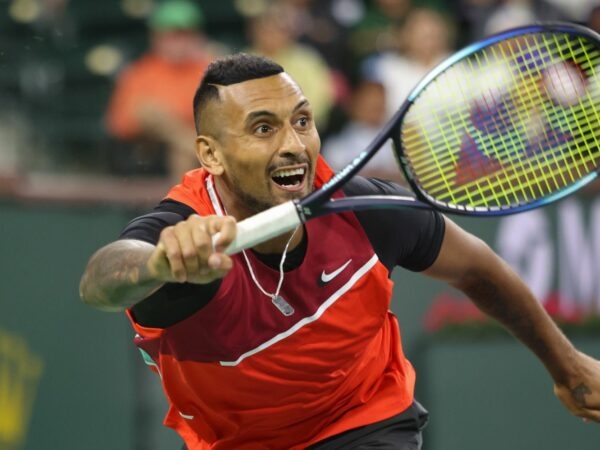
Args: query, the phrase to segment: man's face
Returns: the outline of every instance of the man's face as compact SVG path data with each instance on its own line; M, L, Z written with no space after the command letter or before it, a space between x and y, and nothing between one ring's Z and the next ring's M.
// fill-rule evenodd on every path
M286 73L226 86L219 87L220 101L215 109L219 111L218 122L212 127L218 129L215 138L216 151L220 153L224 170L221 177L222 185L235 203L240 205L245 212L255 213L289 200L303 197L312 191L317 156L320 148L320 139L313 120L311 107L298 86Z

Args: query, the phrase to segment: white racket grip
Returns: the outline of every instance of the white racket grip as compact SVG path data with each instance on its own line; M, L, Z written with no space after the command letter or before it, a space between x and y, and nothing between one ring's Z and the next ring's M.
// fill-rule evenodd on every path
M288 201L257 214L242 221L237 224L237 232L236 237L232 243L226 248L225 253L229 255L234 254L292 230L302 223L295 205L293 201ZM218 233L212 236L213 244L217 241L220 234Z

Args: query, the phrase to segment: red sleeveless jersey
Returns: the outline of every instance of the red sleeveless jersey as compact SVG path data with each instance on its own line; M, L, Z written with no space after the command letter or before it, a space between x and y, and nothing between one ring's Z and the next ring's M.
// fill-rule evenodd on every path
M186 319L165 329L142 327L128 314L137 333L136 342L146 361L159 374L170 405L165 424L179 432L190 450L209 449L301 449L335 434L388 418L403 411L412 403L415 378L414 370L403 354L397 320L389 310L392 288L387 269L378 259L354 213L344 213L315 219L305 224L308 242L304 260L300 266L286 273L280 295L295 309L291 316L284 316L257 287L241 254L235 255L233 268L223 279L218 292L207 305ZM200 169L187 173L182 184L175 187L167 197L185 203L202 215L223 213L208 173ZM275 292L280 272L263 264L251 251L246 251L257 279L267 292ZM320 157L317 167L317 188L332 176L331 171Z

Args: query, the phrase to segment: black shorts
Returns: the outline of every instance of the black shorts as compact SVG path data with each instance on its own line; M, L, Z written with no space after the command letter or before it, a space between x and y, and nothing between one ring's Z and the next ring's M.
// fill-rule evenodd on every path
M428 411L415 400L410 407L401 413L388 419L344 432L326 439L310 446L307 450L365 450L369 449L388 450L420 450L422 445L422 432L428 421ZM182 450L188 449L184 444Z
M365 450L369 449L388 450L420 450L422 445L422 431L428 421L428 413L422 405L415 401L408 409L397 415L383 421L350 430L326 439L311 446L307 449L314 450Z

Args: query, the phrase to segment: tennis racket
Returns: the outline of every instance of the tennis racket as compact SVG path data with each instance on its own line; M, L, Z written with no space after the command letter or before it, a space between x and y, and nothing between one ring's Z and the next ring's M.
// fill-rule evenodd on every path
M475 216L499 216L532 209L558 200L587 184L599 175L600 148L600 35L584 27L565 23L548 23L517 28L500 33L460 50L431 71L412 91L405 102L370 145L320 189L303 198L276 206L240 222L236 239L225 251L229 254L236 253L291 230L306 221L329 213L376 208L431 208L447 213ZM389 138L393 141L396 158L415 196L359 196L330 199L334 194L363 167Z

